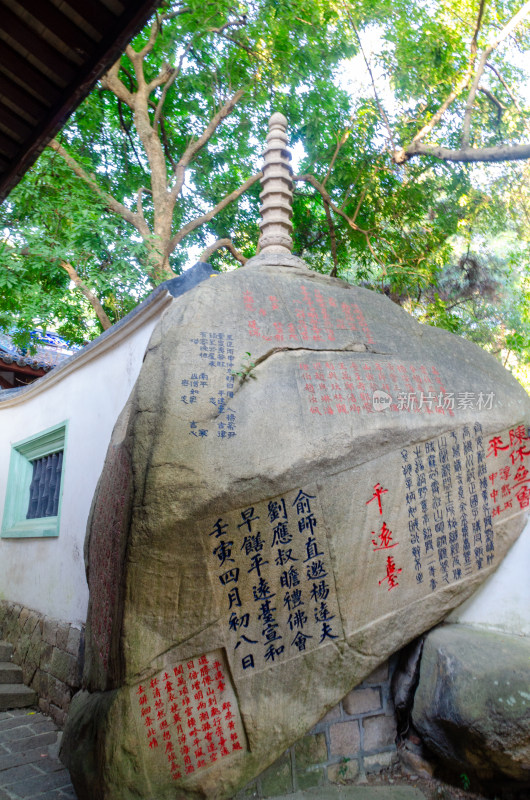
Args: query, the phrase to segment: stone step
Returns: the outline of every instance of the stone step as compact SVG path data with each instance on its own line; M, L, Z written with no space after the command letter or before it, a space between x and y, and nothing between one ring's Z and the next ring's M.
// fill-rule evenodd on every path
M2 684L0 687L0 711L31 706L37 704L37 695L33 690L21 684Z
M23 676L21 667L9 661L0 661L0 684L19 684L23 683Z
M4 641L0 641L0 662L10 661L12 657L13 651L13 645L8 642Z

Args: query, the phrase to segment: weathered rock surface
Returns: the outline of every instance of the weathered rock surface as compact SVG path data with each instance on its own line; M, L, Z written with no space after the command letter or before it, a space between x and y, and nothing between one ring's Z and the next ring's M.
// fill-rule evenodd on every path
M530 417L529 397L501 366L478 348L444 331L423 327L384 297L312 272L291 255L263 255L249 261L243 269L208 279L174 302L153 334L137 385L116 427L93 506L86 551L90 595L84 692L74 700L62 748L80 800L161 800L189 797L227 798L274 760L390 654L441 620L490 574L523 528L528 501L526 430ZM500 483L514 488L502 495Z
M447 625L432 631L425 640L420 670L420 677L413 708L413 722L430 748L454 770L462 770L481 779L504 782L509 779L530 785L530 641L523 637L516 637L459 625Z

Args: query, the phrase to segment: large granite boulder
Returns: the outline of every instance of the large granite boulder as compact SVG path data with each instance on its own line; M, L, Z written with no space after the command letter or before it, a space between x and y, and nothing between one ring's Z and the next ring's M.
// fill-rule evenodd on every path
M162 800L189 797L227 798L275 759L390 654L441 620L493 571L524 526L529 494L527 434L530 406L526 393L490 355L445 331L421 326L385 297L313 272L294 256L262 254L232 273L211 277L175 301L154 331L137 385L116 426L93 506L86 546L90 598L84 690L73 701L62 748L80 800Z
M529 639L458 625L447 625L434 630L425 639L420 670L420 678L415 697L412 716L414 724L431 750L456 773L462 770L473 777L505 786L508 779L530 787L530 643Z

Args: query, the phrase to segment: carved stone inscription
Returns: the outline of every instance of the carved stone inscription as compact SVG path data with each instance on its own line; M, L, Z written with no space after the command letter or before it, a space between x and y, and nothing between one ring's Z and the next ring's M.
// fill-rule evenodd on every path
M530 444L525 426L520 424L508 430L488 438L487 462L489 495L494 521L501 521L514 514L530 508Z
M246 740L236 698L222 652L218 650L184 661L178 662L136 686L131 695L133 710L140 732L140 738L146 757L165 761L173 779L178 780L210 766L232 754L246 749Z
M130 489L130 467L124 451L120 449L113 449L106 458L113 467L109 471L109 478L100 491L93 517L89 556L90 620L92 638L103 668L107 670L109 660L113 614L118 602L120 567L120 555L127 496Z
M276 663L285 661L338 639L342 633L323 517L315 487L290 491L281 496L224 514L220 517L201 523L202 535L209 539L212 564L215 570L226 634L227 647L235 675L249 674Z
M408 535L412 548L416 583L427 583L432 592L439 587L460 580L493 563L495 550L491 510L488 493L485 442L479 422L401 451L402 464L401 468L405 485L405 499L408 515Z
M189 430L188 435L200 439L230 439L236 436L236 415L234 409L230 407L234 394L234 378L235 354L233 335L219 331L201 331L190 342L196 349L196 354L200 360L200 367L183 376L180 382L181 388L180 402L182 411L186 406L189 419ZM205 420L205 412L211 412L212 406L216 409L216 419Z
M494 525L502 519L525 510L530 502L530 473L528 469L529 448L524 426L518 426L494 436L485 437L478 421L429 440L404 448L400 452L401 489L394 488L395 484L384 474L374 474L373 489L366 497L368 532L373 552L379 556L381 574L373 585L393 592L402 584L409 585L412 565L415 582L431 592L477 573L495 563L495 540Z
M454 396L447 392L440 374L434 365L419 364L381 357L365 356L361 354L354 355L345 353L331 358L320 358L311 357L301 362L297 374L299 392L304 405L313 418L338 419L350 414L363 415L384 411L403 413L441 414L450 417L454 416Z
M374 338L360 306L355 302L348 299L343 301L337 300L334 291L322 286L317 288L307 283L301 283L289 297L284 297L278 284L271 280L269 284L270 289L258 300L248 288L243 294L244 307L248 315L248 332L250 336L276 343L287 343L294 346L320 347L324 350L326 344L333 348L354 338L367 344L374 344Z
M530 504L530 446L524 426L518 425L497 433L485 433L481 422L475 420L429 439L410 444L358 467L322 478L321 494L326 524L330 530L348 532L331 540L333 563L337 565L336 590L346 636L353 635L400 608L427 600L449 588L454 591L495 567L506 552L507 531L502 522L527 511Z

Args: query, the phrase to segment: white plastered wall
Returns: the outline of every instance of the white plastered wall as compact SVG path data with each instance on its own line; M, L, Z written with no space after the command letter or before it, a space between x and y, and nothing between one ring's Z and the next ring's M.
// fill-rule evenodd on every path
M63 466L64 478L59 538L0 538L0 598L15 602L54 618L76 624L86 621L88 593L83 557L83 549L87 520L93 495L101 472L114 424L125 404L138 375L152 330L172 298L164 291L128 322L109 335L100 338L86 353L82 351L75 359L18 395L0 400L0 520L3 515L11 445L68 420L67 439Z
M451 614L448 621L469 624L517 635L530 636L530 582L529 578L530 562L530 520L519 538L514 544L496 571L471 598Z

